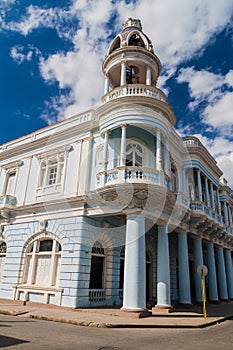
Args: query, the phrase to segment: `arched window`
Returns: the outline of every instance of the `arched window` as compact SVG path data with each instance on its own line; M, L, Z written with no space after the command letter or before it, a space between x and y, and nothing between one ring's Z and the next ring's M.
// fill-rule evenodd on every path
M145 44L140 35L136 33L135 33L130 37L129 42L129 46L136 46L145 47Z
M126 147L126 166L141 166L143 165L144 157L144 150L143 146L136 141L132 140L129 140Z
M120 41L120 37L118 37L120 36L116 37L110 48L109 53L110 54L115 50L119 48L120 48L121 43Z
M131 65L126 67L126 80L127 84L137 84L139 81L139 77L138 75L139 71L138 67Z
M24 284L39 286L49 287L54 286L58 287L59 283L60 266L61 252L61 247L60 243L56 240L51 238L39 238L30 243L26 248L25 265L23 280Z
M96 241L93 246L92 248L91 263L90 282L89 287L91 289L103 289L104 287L104 279L105 259L105 251L102 245L99 241Z
M1 241L0 244L0 284L2 280L4 267L5 263L5 259L7 247L5 242L3 241Z

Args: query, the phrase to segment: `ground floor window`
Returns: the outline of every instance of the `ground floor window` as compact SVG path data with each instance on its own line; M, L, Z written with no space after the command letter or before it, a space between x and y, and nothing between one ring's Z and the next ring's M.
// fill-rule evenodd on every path
M90 283L89 288L92 289L103 289L104 287L104 278L105 258L105 251L101 243L97 241L93 244L92 251L91 262Z
M61 245L57 240L45 238L41 239L35 239L35 240L29 244L26 250L25 264L25 268L23 280L24 284L47 287L58 286L59 282L60 263L61 257Z
M1 241L3 242L0 242L0 283L1 283L3 275L4 267L5 263L5 259L7 247L5 242Z

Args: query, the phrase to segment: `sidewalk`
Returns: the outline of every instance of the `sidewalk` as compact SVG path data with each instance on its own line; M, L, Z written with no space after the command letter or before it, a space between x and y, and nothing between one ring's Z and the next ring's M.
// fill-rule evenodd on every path
M233 318L233 302L216 304L207 304L207 318L204 319L201 306L193 306L190 310L178 309L174 309L172 313L166 314L154 314L150 317L144 318L133 318L123 314L119 309L100 308L86 309L72 309L47 305L38 304L22 305L22 303L4 299L0 299L0 314L12 315L27 318L44 320L67 323L84 326L107 328L161 328L202 328L223 322L227 319Z

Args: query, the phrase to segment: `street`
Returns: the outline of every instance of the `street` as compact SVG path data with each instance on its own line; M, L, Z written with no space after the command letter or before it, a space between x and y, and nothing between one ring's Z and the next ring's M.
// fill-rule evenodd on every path
M66 350L116 350L139 349L152 349L157 350L164 349L195 349L228 350L232 349L233 339L233 320L226 321L221 324L204 329L153 329L149 328L141 329L124 328L120 329L112 328L81 327L73 325L29 319L20 317L0 315L0 347L8 349L39 350L47 349Z

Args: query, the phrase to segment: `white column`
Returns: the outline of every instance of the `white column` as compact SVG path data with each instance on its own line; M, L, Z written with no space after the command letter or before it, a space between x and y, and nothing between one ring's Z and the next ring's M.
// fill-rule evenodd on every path
M107 129L104 133L105 136L104 141L104 168L106 171L108 160L108 142L109 132Z
M206 200L206 204L209 208L210 206L210 196L209 192L208 179L207 177L204 178L205 182L205 188Z
M127 62L123 61L121 63L121 80L120 84L121 86L126 84L126 63Z
M203 201L202 196L202 189L201 178L201 174L199 169L197 169L197 177L198 193L198 197L199 201L203 202L201 201Z
M125 248L125 255L124 278L123 310L128 311L141 311L146 310L146 270L145 247L145 219L143 216L136 214L128 214L127 217L126 231Z
M227 249L225 251L225 259L226 275L227 279L228 293L228 297L231 299L233 299L233 271L232 262L231 251Z
M168 176L172 175L171 174L171 171L170 156L169 142L167 140L165 147L166 154L165 157L165 171Z
M227 204L225 200L224 201L223 203L224 207L224 214L225 222L226 226L229 226L228 213Z
M220 191L216 190L216 197L217 207L218 213L221 217L221 205L219 196L219 192Z
M229 203L228 205L228 214L229 220L229 224L232 228L232 215Z
M104 94L107 94L109 91L109 78L107 74L105 77L105 81Z
M146 72L146 85L151 85L151 69L148 65L147 67Z
M188 248L187 237L187 233L185 232L180 232L178 235L178 249L179 271L179 302L182 304L191 304L190 282L189 267Z
M158 129L156 133L156 169L160 171L161 169L162 171L162 157L161 159L162 154L161 139L161 133L159 129Z
M126 136L127 124L123 124L121 125L122 131L121 138L121 142L120 159L120 166L125 166L126 156Z
M195 287L196 297L196 301L202 301L202 295L201 280L201 276L198 275L197 270L198 266L203 265L203 256L202 243L202 239L200 238L196 238L198 239L194 239L194 260L195 278Z
M170 284L170 269L169 248L168 233L167 226L166 225L162 226L158 226L158 233L157 268L157 303L156 307L161 308L167 309L171 308Z
M210 182L210 191L211 205L212 210L215 211L215 206L214 193L213 184L214 183Z
M218 301L218 288L217 284L216 267L214 250L214 246L212 242L208 242L207 245L207 260L208 274L207 279L208 277L209 287L209 300L212 301Z
M218 247L217 250L217 265L218 277L219 293L220 299L224 300L228 300L227 279L226 281L226 272L224 258L223 249L222 247Z

